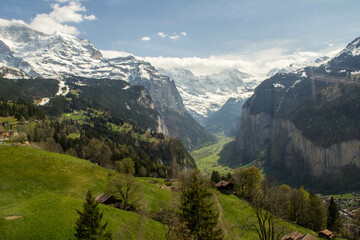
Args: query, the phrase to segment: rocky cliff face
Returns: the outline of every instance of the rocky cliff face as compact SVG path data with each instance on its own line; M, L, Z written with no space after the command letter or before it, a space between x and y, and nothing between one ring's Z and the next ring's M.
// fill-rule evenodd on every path
M338 176L339 181L348 176L344 169L360 169L360 116L359 112L360 106L360 89L359 72L355 70L360 66L356 55L359 51L354 47L359 47L359 41L355 41L344 50L336 57L326 64L316 68L312 67L301 69L294 73L286 74L278 74L266 80L256 89L254 95L244 104L240 130L237 136L235 150L239 165L261 159L264 163L266 168L277 171L283 180L287 177L306 179L319 179L325 176Z
M356 139L349 141L342 142L334 144L328 147L322 147L317 145L312 141L305 137L301 131L288 119L272 118L269 114L261 113L253 115L249 113L249 109L243 109L243 124L238 136L238 153L244 162L250 161L257 158L259 153L263 150L267 151L269 159L269 165L290 171L289 173L293 175L304 176L314 176L318 177L324 175L333 173L343 167L350 166L355 166L360 168L360 141Z

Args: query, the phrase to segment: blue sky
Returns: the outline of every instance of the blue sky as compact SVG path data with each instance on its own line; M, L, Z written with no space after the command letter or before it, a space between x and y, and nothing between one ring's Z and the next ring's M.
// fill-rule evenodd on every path
M203 59L222 56L233 59L241 55L243 59L249 56L255 59L263 53L273 54L275 48L280 55L290 55L295 52L322 52L331 51L343 47L352 40L360 35L360 0L354 0L80 0L0 0L0 18L9 19L21 19L35 28L42 31L61 30L88 39L99 49L124 51L129 52L137 56L156 58L160 56L170 58L177 58L184 59L197 57Z

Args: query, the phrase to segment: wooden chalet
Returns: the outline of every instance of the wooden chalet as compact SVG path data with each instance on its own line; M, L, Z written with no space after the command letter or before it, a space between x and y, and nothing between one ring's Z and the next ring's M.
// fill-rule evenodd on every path
M0 128L0 140L5 140L5 141L9 139L9 135L10 136L8 132L6 131L5 130L1 125Z
M300 240L317 240L317 238L309 234L307 234Z
M304 236L304 235L298 232L294 232L290 233L281 238L281 240L298 240Z
M333 239L335 237L333 233L333 232L330 231L326 229L324 230L323 230L319 232L318 233L318 237L326 239Z
M95 201L103 204L111 206L116 207L119 202L114 196L105 194L102 194L96 198Z
M171 190L171 188L170 187L165 185L161 185L160 188L162 189Z
M231 193L232 189L233 191L234 185L234 184L230 182L228 182L224 180L221 181L215 184L216 189L222 192L226 192Z
M305 235L298 232L292 232L294 233L290 233L281 238L281 240L315 240L318 239L312 236L313 235L307 234Z
M0 135L2 135L6 133L5 128L4 130L3 126L0 126Z

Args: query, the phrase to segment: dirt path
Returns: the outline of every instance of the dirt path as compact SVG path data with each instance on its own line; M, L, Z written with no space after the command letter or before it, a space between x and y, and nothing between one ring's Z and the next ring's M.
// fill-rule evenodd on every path
M223 214L223 210L221 204L217 195L218 194L213 193L213 195L214 197L219 210L219 220L222 220Z
M5 220L12 220L20 218L22 218L22 216L7 216L9 217L5 217Z

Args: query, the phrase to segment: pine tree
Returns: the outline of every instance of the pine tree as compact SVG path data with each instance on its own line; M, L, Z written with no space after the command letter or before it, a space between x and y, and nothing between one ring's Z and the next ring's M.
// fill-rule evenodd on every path
M327 228L332 231L338 232L340 229L341 225L341 221L339 211L333 197L332 197L328 208L327 217Z
M210 177L213 182L217 183L221 181L221 177L219 172L215 170L214 169L211 175L211 177Z
M182 220L185 224L190 233L195 240L216 239L223 239L223 235L222 231L218 226L218 214L214 209L214 203L211 198L212 198L212 194L209 192L204 180L200 175L199 171L195 170L188 175L190 176L185 176L185 179L182 184L181 199L181 205L180 207Z
M75 230L76 230L75 234L76 239L87 240L112 240L112 235L110 231L104 232L107 226L107 222L103 225L101 225L101 221L103 216L99 209L98 204L94 199L90 190L87 193L85 202L83 205L83 212L77 210L79 217L76 222Z

